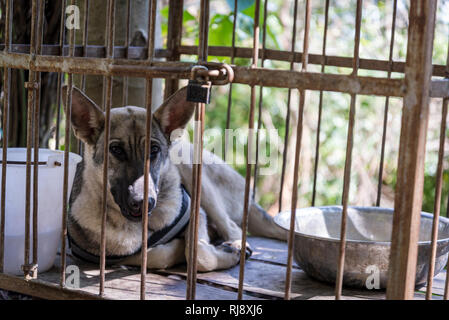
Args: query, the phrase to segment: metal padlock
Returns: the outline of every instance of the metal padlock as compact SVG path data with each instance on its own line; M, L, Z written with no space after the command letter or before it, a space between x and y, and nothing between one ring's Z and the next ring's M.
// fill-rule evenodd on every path
M208 104L210 103L211 89L211 82L207 81L189 80L187 87L187 101L191 102L204 103Z

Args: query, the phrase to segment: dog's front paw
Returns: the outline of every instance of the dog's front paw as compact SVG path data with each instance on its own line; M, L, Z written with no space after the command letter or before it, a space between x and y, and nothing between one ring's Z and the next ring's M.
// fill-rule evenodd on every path
M236 240L234 241L229 241L223 242L220 246L224 248L226 250L232 250L229 252L236 252L239 256L242 248L242 244L241 240ZM246 243L245 252L245 258L247 259L252 255L253 251L248 243Z

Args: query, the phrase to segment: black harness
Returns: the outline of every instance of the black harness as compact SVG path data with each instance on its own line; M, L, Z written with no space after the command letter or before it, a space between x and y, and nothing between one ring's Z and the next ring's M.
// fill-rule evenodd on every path
M190 197L184 186L181 184L182 198L182 203L180 211L172 223L162 229L152 233L148 238L147 243L147 248L151 248L159 245L168 243L175 238L180 236L185 229L190 219L190 210L188 210L190 206ZM100 257L89 252L78 246L69 233L67 233L69 245L71 252L76 258L89 262L97 264L100 262ZM111 265L118 264L127 258L140 252L142 248L139 248L136 252L126 255L118 255L106 256L106 265Z

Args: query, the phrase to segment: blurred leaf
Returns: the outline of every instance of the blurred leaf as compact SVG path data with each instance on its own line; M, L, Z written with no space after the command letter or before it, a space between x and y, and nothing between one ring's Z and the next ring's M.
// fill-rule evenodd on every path
M232 42L232 36L233 24L231 21L231 15L215 14L212 18L210 22L209 37L209 41L210 45L215 46L230 46Z
M186 10L184 10L183 13L183 23L190 21L195 20L195 17Z

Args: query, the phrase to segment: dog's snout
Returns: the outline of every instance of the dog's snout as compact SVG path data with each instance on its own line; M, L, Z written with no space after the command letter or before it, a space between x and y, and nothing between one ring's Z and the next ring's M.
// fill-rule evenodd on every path
M142 183L144 179L141 177L134 182L133 185L128 186L128 191L125 197L123 198L124 202L122 207L122 213L128 218L134 221L138 221L142 216L143 210L147 209L146 214L150 214L156 205L157 197L152 179L148 179L149 182L147 203L144 202L144 186Z
M155 203L156 203L154 198L150 197L148 200L148 212L150 212L154 209L155 205Z
M140 213L142 209L142 203L144 203L140 200L136 200L135 198L131 197L129 197L128 200L128 205L131 210L135 213Z

